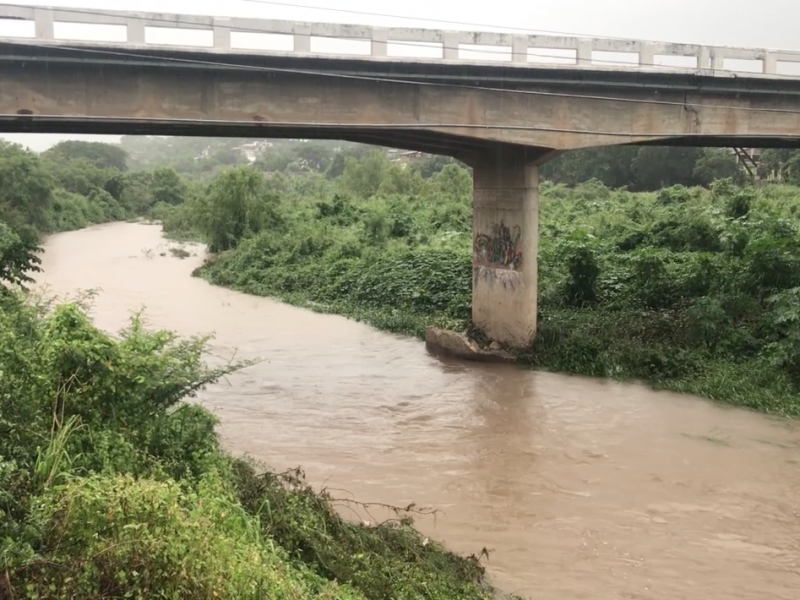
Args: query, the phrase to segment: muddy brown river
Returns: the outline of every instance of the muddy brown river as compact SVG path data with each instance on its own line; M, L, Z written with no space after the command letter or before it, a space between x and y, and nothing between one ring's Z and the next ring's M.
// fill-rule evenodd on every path
M149 323L186 334L215 333L212 349L217 356L265 359L204 393L199 400L221 418L220 432L229 449L250 454L278 469L303 465L313 485L335 488L334 495L401 506L413 502L440 510L437 516L418 519L421 530L460 552L490 551L487 565L494 583L505 592L517 592L535 599L800 599L800 425L716 405L699 399L619 383L527 371L513 367L459 363L431 357L418 340L383 333L338 316L324 315L208 285L189 275L202 261L202 247L189 247L195 255L182 260L171 255L157 225L119 223L53 236L47 243L39 282L61 296L89 289L99 290L91 312L98 326L116 333L134 311L144 306Z

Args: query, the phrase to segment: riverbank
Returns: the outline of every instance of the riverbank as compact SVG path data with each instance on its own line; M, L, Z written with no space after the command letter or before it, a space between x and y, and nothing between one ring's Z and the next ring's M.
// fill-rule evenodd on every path
M678 391L775 414L794 416L800 414L800 337L794 299L800 289L800 235L794 215L800 208L800 190L791 187L741 188L721 180L709 190L676 186L654 194L611 190L594 181L572 189L543 183L540 195L540 300L538 334L531 348L518 354L521 363L540 369L630 381L647 381L656 388ZM323 189L309 198L304 177L280 180L281 195L271 195L272 226L250 233L228 249L212 256L196 274L218 285L364 321L383 330L423 337L427 327L473 332L470 322L471 265L469 185L451 186L469 175L453 164L426 182L417 196L382 195L365 198L334 193L328 200ZM164 221L168 234L193 218L186 207L181 218Z

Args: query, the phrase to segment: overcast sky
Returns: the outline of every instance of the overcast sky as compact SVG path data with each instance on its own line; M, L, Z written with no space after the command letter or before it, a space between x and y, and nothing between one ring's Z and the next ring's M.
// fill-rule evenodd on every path
M518 28L527 33L557 32L575 35L630 38L690 43L800 50L800 36L797 32L800 21L800 0L471 0L456 2L421 0L286 0L278 4L259 0L106 0L16 0L7 4L89 8L103 10L132 10L225 16L244 16L277 19L366 24L380 26L408 26L466 30L504 28ZM58 136L9 135L5 137L40 150L64 137ZM98 31L77 30L73 27L56 29L56 36L93 38ZM148 41L161 42L163 36L148 32ZM6 35L11 25L0 23L0 35ZM364 13L381 13L387 17Z

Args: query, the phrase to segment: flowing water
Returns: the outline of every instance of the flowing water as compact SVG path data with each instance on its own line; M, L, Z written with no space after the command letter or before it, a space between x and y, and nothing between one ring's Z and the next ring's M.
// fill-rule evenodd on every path
M157 226L119 223L53 236L47 243L39 282L60 295L99 288L91 313L100 327L116 333L132 312L144 306L150 324L187 334L216 333L213 350L219 357L264 358L264 362L238 373L202 395L200 400L221 417L220 432L230 450L248 453L278 469L303 466L312 484L335 489L334 495L396 505L414 502L441 511L418 521L421 530L460 552L490 551L488 565L494 583L507 592L519 592L535 599L800 599L800 426L676 394L657 393L640 386L521 370L516 367L460 363L431 357L417 340L383 333L337 316L323 315L209 285L189 275L202 262L202 247L192 247L193 257L182 260L170 254Z

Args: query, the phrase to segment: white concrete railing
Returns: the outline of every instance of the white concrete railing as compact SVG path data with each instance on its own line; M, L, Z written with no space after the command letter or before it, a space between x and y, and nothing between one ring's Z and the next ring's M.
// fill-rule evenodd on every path
M780 77L779 68L780 63L794 63L800 75L800 52L762 49L754 49L614 39L437 30L417 28L388 28L356 25L301 22L234 17L228 18L205 16L131 12L94 9L76 9L6 5L0 4L0 21L12 20L34 22L34 39L44 42L96 43L55 36L55 23L122 26L127 30L124 44L137 47L146 46L146 28L162 28L213 31L212 49L218 52L241 50L232 44L232 33L256 33L292 36L292 52L310 54L312 49L311 37L369 41L370 47L369 58L387 59L389 43L412 45L439 45L441 49L440 61L483 62L478 59L468 60L460 57L459 51L487 52L468 48L494 47L496 52L508 52L511 64L528 64L530 55L536 56L538 51L571 51L571 64L584 67L599 63L617 62L619 68L648 69L659 67L680 70L708 69L726 71L725 60L760 61L760 73ZM695 60L694 66L674 67L656 64L656 57L689 57ZM611 61L593 58L594 53L638 54L638 62ZM552 56L563 67L564 56ZM271 50L248 50L252 52L275 53ZM753 73L748 68L739 71ZM10 36L0 36L1 40Z

